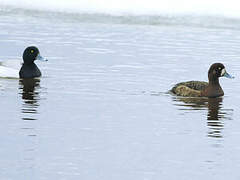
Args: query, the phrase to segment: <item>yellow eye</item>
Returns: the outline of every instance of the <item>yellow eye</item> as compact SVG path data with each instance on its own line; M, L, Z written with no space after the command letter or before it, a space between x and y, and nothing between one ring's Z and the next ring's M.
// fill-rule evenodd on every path
M31 50L31 53L35 52L33 51L35 50Z

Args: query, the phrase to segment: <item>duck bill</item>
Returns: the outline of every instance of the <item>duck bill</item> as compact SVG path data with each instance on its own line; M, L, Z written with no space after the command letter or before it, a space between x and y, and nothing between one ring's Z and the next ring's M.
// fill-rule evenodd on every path
M223 77L224 77L232 79L235 77L233 76L228 73L227 73L225 69L223 69L221 75Z
M48 61L49 60L45 58L40 55L40 52L36 58L36 60L44 61Z

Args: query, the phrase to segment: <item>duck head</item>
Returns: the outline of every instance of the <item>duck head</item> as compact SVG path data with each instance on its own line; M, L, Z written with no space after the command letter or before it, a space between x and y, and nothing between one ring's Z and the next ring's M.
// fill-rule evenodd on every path
M218 81L218 78L223 77L230 78L234 78L234 77L227 73L227 72L224 65L221 63L214 63L214 65L213 63L209 69L208 74L209 81Z
M23 54L23 58L24 64L30 64L34 63L35 60L47 61L47 59L43 58L40 54L40 52L37 47L33 46L29 46L31 47L27 47L24 51Z

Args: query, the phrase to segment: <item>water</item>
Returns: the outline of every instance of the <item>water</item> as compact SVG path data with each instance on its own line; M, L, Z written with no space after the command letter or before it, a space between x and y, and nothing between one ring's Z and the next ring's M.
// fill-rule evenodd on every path
M84 15L35 12L26 10L15 10L1 11L0 20L0 36L1 42L0 59L20 59L24 48L30 45L38 45L42 55L50 60L45 63L37 63L43 75L40 79L32 80L0 79L0 112L1 116L0 137L0 180L23 180L27 179L44 180L56 179L63 180L132 179L154 180L159 179L239 179L240 158L239 151L240 147L238 142L240 124L238 120L239 114L239 92L238 88L240 84L239 42L240 38L239 31L240 24L238 19L227 19L221 18L214 24L210 21L218 18L195 17L200 21L184 20L179 23L178 18L170 18L169 22L159 15L157 23L149 23L145 18L139 23L139 17L130 17L124 20L115 16L104 16ZM210 65L215 62L221 62L225 64L227 71L235 76L234 80L224 79L220 80L225 93L224 97L215 99L183 98L173 96L167 92L177 82L188 80L207 80L207 72Z

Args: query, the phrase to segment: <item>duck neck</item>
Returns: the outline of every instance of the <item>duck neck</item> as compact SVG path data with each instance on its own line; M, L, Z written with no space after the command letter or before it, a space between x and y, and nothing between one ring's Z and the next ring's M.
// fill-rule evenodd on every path
M24 65L29 65L27 66L31 65L35 65L35 63L33 62L27 62L27 61L22 64Z
M220 86L219 82L219 78L218 77L214 77L216 78L210 76L209 79L209 85Z

